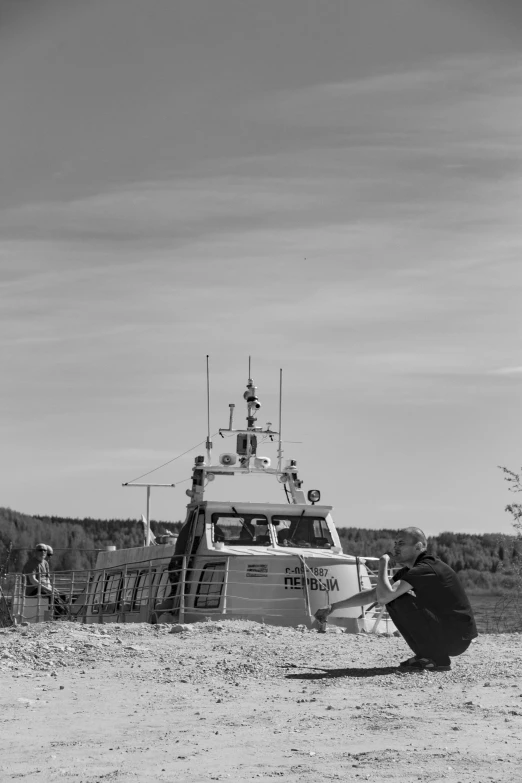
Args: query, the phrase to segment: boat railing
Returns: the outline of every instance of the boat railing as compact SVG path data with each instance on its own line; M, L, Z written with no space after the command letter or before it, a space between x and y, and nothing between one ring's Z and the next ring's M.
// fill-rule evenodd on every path
M187 557L179 558L184 561L179 567L168 570L170 593L164 591L160 597L160 590L152 602L151 610L160 618L162 612L175 613L178 617L179 622L184 622L187 611L192 615L199 615L203 617L215 615L224 615L230 618L248 615L266 619L290 617L306 603L305 595L310 581L309 577L303 578L303 573L289 575L286 569L271 570L267 573L252 571L252 584L264 588L257 590L255 595L247 595L245 589L245 562L240 563L236 556L222 555L207 560L202 566L193 565ZM272 590L276 593L285 579L292 582L291 586L295 591L295 595L278 596L274 594L266 595ZM190 595L190 607L187 607L187 600ZM320 577L313 576L318 582Z
M80 609L81 604L75 605L80 596L86 592L90 579L90 572L86 571L72 571L51 573L46 584L33 587L27 584L26 575L21 573L9 573L0 578L0 586L10 614L15 622L39 622L56 619L75 619Z
M255 617L260 619L284 621L302 610L311 619L310 588L324 594L324 605L330 602L331 582L303 555L295 555L296 567L291 570L272 562L269 571L264 564L246 563L245 559L217 552L205 557L205 563L196 565L193 556L180 556L166 560L146 558L136 562L87 571L55 572L50 575L52 593L39 587L34 591L28 591L24 574L6 574L0 585L11 614L17 623L69 620L80 622L161 621L161 615L171 615L179 622L184 622L188 611L193 616ZM388 631L389 616L385 608L377 607L361 608L361 617L369 622L374 633L383 621ZM356 558L354 562L345 564L352 569L356 565L358 576L363 561L373 586L376 579L376 558ZM285 595L277 595L282 584L289 588ZM245 579L245 568L251 568L247 583ZM245 583L254 587L245 591ZM359 575L359 586L363 586Z
M377 633L380 628L384 626L384 633L392 633L395 629L386 606L375 602L375 603L362 608L362 616L369 624L371 633ZM357 559L365 565L368 575L371 588L375 587L377 583L379 558L375 557L362 557ZM391 569L392 574L399 569Z

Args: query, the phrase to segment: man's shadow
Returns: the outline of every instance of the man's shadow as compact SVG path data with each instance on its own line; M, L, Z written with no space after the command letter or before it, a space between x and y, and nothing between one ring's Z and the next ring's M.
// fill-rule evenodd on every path
M287 674L285 679L300 680L316 680L338 678L366 678L387 675L397 673L397 667L350 668L336 669L329 669L305 667L313 670L309 672Z

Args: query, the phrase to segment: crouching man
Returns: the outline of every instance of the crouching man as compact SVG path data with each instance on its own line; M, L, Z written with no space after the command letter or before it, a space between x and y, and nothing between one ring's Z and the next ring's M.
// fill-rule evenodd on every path
M447 564L427 553L426 536L419 528L409 527L400 532L394 546L394 559L402 567L390 582L388 574L390 555L386 554L380 558L377 584L375 588L361 592L349 598L332 604L316 612L315 617L320 622L325 622L329 614L337 609L355 607L377 602L385 605L394 624L415 655L402 662L399 668L404 671L447 671L451 669L450 657L462 654L478 634L469 600L456 574Z

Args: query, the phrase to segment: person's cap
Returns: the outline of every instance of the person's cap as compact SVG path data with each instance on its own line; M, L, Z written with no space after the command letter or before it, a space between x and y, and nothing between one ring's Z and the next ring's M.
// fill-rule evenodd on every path
M37 544L35 548L38 551L43 551L47 552L48 550L48 548L46 544L40 543L41 544Z
M49 545L46 546L48 556L50 556L54 554L54 552L53 548Z

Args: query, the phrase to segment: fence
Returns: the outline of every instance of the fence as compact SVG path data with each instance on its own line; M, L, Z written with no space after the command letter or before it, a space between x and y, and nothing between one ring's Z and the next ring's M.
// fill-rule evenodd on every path
M300 563L300 573L289 577L287 568L269 572L266 563L250 563L245 574L245 558L217 554L206 558L202 565L195 566L193 557L180 556L171 560L146 560L90 571L53 573L50 578L50 590L39 587L34 595L29 595L23 574L10 574L2 580L7 608L17 622L38 622L63 619L84 622L157 622L161 615L168 614L180 622L184 622L189 612L191 619L216 615L232 618L244 617L291 625L300 617L312 621L310 587L322 594L324 606L330 602L331 579L317 575L318 568L310 569L306 556L296 555L296 562ZM393 626L385 609L375 605L366 609L361 607L362 626L367 630L392 632ZM367 559L357 558L355 563L346 563L346 568L356 568L358 588L375 585L376 573L370 567ZM370 582L363 584L361 567L364 563L368 572ZM292 588L286 591L287 579ZM282 595L282 584L286 592Z
M36 588L28 588L25 575L21 574L7 574L0 580L0 591L3 595L6 607L13 622L39 622L56 619L75 619L79 606L75 608L75 603L80 595L86 592L89 583L90 573L84 571L50 574L48 586L41 585Z

